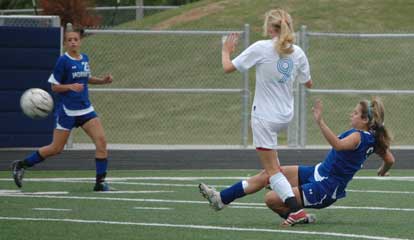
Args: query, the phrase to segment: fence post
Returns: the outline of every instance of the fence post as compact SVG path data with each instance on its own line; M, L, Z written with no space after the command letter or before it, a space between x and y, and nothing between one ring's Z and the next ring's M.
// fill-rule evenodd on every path
M306 92L306 88L303 84L299 84L299 93L300 91L299 98L299 135L300 137L299 142L299 146L301 147L305 147L306 143L307 133L307 117ZM307 27L303 24L300 29L300 40L301 38L300 46L306 54L308 49L307 40L307 34L306 36Z
M136 12L136 20L139 20L143 18L144 16L144 7L143 9L144 5L143 0L136 0L136 7L137 5Z
M249 85L249 76L248 72L244 72L246 73L243 73L243 81L242 102L242 144L244 148L247 148L248 144L248 139L249 117L249 100L250 96ZM244 28L244 49L245 49L249 46L250 42L250 25L245 23Z

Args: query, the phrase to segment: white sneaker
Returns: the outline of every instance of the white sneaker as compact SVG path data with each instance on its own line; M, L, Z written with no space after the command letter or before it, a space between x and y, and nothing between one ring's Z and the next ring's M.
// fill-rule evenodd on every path
M220 193L215 190L214 188L207 185L203 183L200 183L199 186L200 194L201 192L202 196L208 200L211 207L216 211L222 210L226 205L221 201Z

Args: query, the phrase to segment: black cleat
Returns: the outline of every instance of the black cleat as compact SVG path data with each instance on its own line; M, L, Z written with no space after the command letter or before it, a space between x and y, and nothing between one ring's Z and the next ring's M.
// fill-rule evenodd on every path
M20 188L22 187L22 184L24 173L23 161L19 160L15 160L17 161L13 161L11 165L12 173L14 180L15 184Z
M99 182L101 183L96 183L93 189L93 191L100 192L113 191L116 189L111 188L108 183L104 182Z

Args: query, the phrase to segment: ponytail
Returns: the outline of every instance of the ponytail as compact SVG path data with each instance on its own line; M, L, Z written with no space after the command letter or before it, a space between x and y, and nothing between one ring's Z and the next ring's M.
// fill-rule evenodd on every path
M375 148L375 152L382 155L389 149L391 141L392 141L392 137L387 129L384 125L384 106L382 102L379 97L373 97L371 101L361 101L360 103L362 107L362 118L368 118L369 131L374 134L376 141Z
M269 10L265 15L265 19L263 28L264 32L264 36L268 36L268 28L272 28L279 33L278 41L276 41L274 47L276 51L279 55L283 56L291 54L294 50L293 45L295 41L295 37L293 28L293 24L291 16L285 11L281 9Z

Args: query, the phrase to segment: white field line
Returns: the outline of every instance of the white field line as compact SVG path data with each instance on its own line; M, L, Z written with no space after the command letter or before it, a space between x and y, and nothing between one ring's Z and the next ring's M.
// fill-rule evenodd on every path
M63 196L41 195L34 195L12 194L0 194L0 197L19 197L36 198L59 199L84 200L98 200L115 201L138 202L164 203L170 204L174 203L179 204L207 204L207 201L194 201L184 200L162 199L153 199L131 198L119 198L97 197L91 197L69 196ZM396 208L374 207L368 207L346 206L331 206L326 209L349 209L372 210L397 211L410 212L414 212L414 208ZM265 207L264 203L239 203L235 202L230 206L245 206L245 208L250 207L254 208L257 207Z
M173 210L173 208L157 207L135 207L132 209L143 210Z
M138 193L140 194L145 193L143 194L148 193L173 193L176 191L125 191L113 190L115 191L110 191L96 192L99 194L134 194Z
M194 188L198 187L198 184L183 184L167 183L133 182L126 182L114 181L110 184L119 185L133 185L150 186L154 186L177 187L190 187ZM44 178L39 179L25 179L25 181L32 182L50 182L73 183L91 183L95 181L91 179L90 181L82 180L73 180L73 178L54 179ZM396 191L374 190L362 190L346 189L347 192L352 192L371 193L404 194L414 194L414 192L406 191ZM230 185L219 185L213 184L209 185L217 188L224 188ZM20 191L18 190L0 190L0 194L3 191ZM107 193L123 193L119 191L115 191L113 192L104 192ZM49 193L54 195L59 194L59 191L55 193ZM67 192L61 192L60 194L67 194ZM124 193L128 193L126 190ZM46 195L49 192L45 192ZM13 180L8 180L11 181ZM134 192L129 192L132 193Z
M350 189L346 189L347 192L351 192L366 193L378 193L395 194L414 194L414 192L404 191L393 191L377 190L358 190Z
M414 212L414 209L408 208L394 208L376 207L360 207L354 206L356 207L350 206L331 206L325 209L337 209L356 210L371 210L390 211L403 211ZM268 209L267 207L261 206L228 206L231 208L253 209Z
M10 190L0 189L0 195L5 194L12 194L33 195L66 195L70 193L66 191L52 192L23 192L20 190Z
M140 180L159 180L180 181L189 181L212 180L240 180L249 178L251 176L244 176L222 177L207 177L200 176L196 177L111 177L105 178L109 181L117 181ZM356 176L353 180L372 180L395 181L414 181L414 176L389 176L385 177L369 176ZM96 178L29 178L24 181L48 181L46 180L53 181L94 181ZM10 181L12 178L0 178L0 181Z
M72 211L72 209L66 209L50 208L32 208L32 210L41 211Z
M241 232L250 232L273 233L280 233L293 234L304 235L327 236L331 236L341 238L341 239L346 238L368 239L377 240L408 240L410 239L395 238L379 236L362 235L356 234L351 234L332 232L319 232L311 231L291 230L273 229L251 228L227 227L220 226L202 225L173 224L163 223L153 223L131 222L108 221L98 220L67 219L47 218L34 218L12 217L4 217L0 216L0 220L11 221L27 221L50 222L63 222L70 223L93 224L98 224L121 225L128 225L150 227L177 228L187 229L208 230L232 231Z

